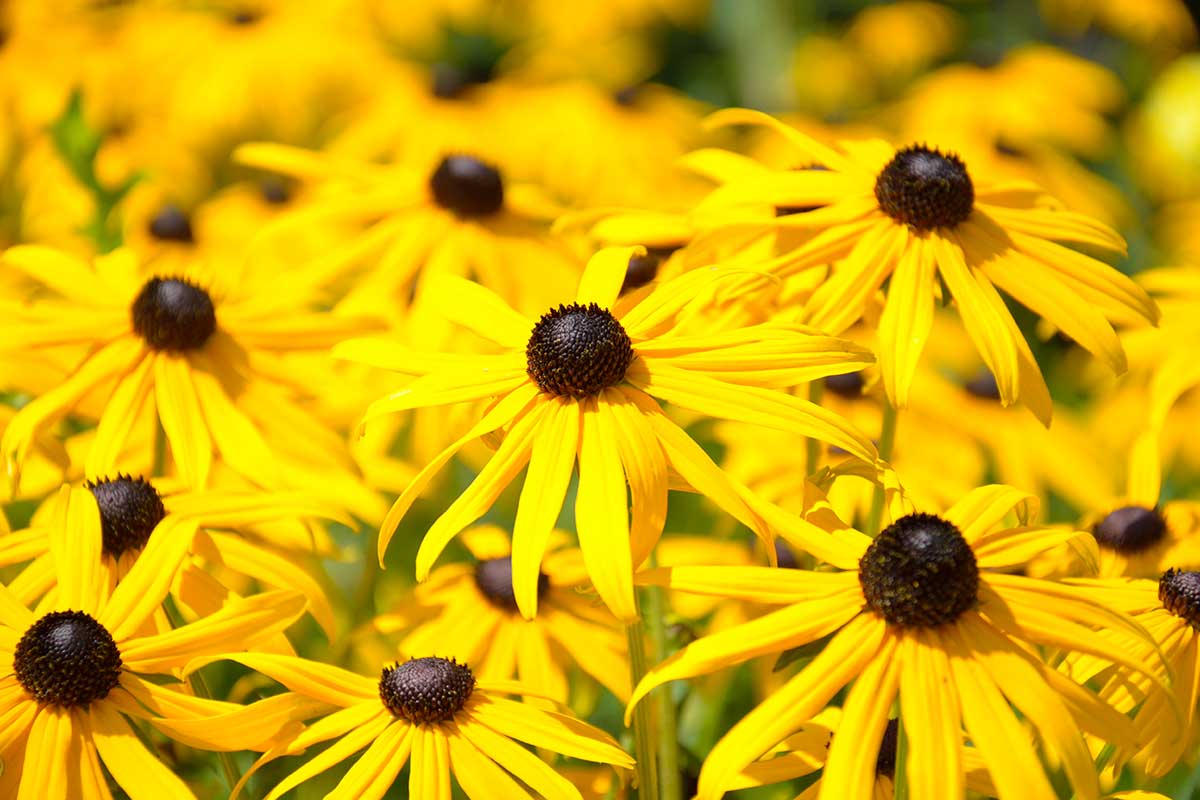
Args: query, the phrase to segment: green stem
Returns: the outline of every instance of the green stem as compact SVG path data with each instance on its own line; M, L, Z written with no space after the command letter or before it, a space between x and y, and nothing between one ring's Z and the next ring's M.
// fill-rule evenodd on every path
M809 477L816 472L820 453L820 442L815 438L807 438L806 443L806 470ZM808 387L808 400L817 405L821 405L825 385L823 379L818 379L811 382Z
M683 800L679 764L676 710L669 686L660 686L652 693L656 700L657 720L657 750L660 800ZM660 663L668 657L663 588L650 585L643 590L644 608L643 619L650 637L653 655L656 663ZM649 566L656 565L652 555Z
M240 773L231 753L227 752L217 752L218 757L231 795L240 780ZM187 681L195 696L209 700L215 699L202 673L195 672L188 676ZM172 627L176 629L183 627L186 623L172 599L168 594L163 606ZM248 786L243 789L243 796L254 799Z
M902 719L897 729L897 747L894 771L894 789L893 800L908 800L908 787L906 774L907 742L903 721Z
M637 760L638 794L639 800L659 800L655 752L649 702L643 701L636 706L634 712L634 725L635 755ZM644 642L644 629L641 619L625 626L629 656L631 683L633 687L637 686L648 670Z
M893 451L898 412L891 404L885 401L878 449L879 457L884 461L890 461ZM885 488L881 485L877 485L874 490L866 531L872 538L880 532L885 500Z

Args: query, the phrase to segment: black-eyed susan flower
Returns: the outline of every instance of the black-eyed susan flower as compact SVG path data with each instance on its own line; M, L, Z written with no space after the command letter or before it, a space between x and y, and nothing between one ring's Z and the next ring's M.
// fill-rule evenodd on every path
M987 768L1000 798L1057 797L1016 711L1028 721L1059 760L1080 797L1098 797L1097 776L1081 730L1128 747L1133 738L1129 720L1031 654L1034 643L1089 654L1163 680L1161 665L1131 656L1127 644L1147 641L1145 631L1127 616L1110 610L1083 590L1011 574L1036 553L1074 539L1086 547L1087 536L1035 526L1005 527L1001 521L1013 511L1026 523L1032 498L1008 487L988 485L968 494L941 516L914 512L897 518L874 541L845 528L834 533L840 552L829 562L840 572L717 567L665 568L647 578L670 588L781 605L780 609L748 623L696 641L651 670L634 691L629 710L659 684L830 637L814 660L731 729L709 754L700 777L700 799L721 797L744 769L813 718L838 691L853 681L823 775L824 797L870 797L876 761L894 699L899 696L900 719L908 742L907 775L914 797L960 798L964 787L963 727Z
M304 394L288 379L284 354L326 348L336 341L373 327L362 319L314 313L302 286L278 286L276 291L240 297L230 270L211 271L211 264L193 264L194 274L157 274L152 264L140 265L129 251L119 250L88 263L48 248L21 245L4 252L0 266L25 273L44 287L18 323L5 328L0 349L44 351L66 348L76 354L71 377L26 404L6 427L0 445L10 480L17 482L33 436L48 423L73 409L87 394L108 391L86 466L88 475L110 474L134 426L158 416L179 475L192 487L206 484L216 450L228 466L258 485L280 487L286 479L278 450L267 446L265 434L286 425L294 437L298 425L322 429L297 402ZM328 434L305 443L312 460L332 471L348 468L345 454L328 448Z
M381 559L402 518L433 477L467 442L504 428L504 440L478 476L427 531L417 556L417 578L423 580L448 542L489 508L503 489L529 464L513 531L513 578L517 605L527 617L536 613L538 569L577 461L580 467L575 519L585 567L601 598L622 621L636 618L632 574L661 534L667 504L668 466L692 486L769 540L771 535L744 488L728 479L700 447L660 409L658 399L698 413L743 420L826 440L869 463L876 459L872 443L838 416L776 388L868 363L871 356L863 348L792 325L771 324L706 335L676 331L680 316L701 288L728 274L720 269L695 270L662 284L630 309L612 311L632 257L644 252L640 247L603 250L588 263L574 302L553 308L536 320L521 315L485 287L447 276L426 288L444 315L502 348L494 355L422 354L397 347L392 340L352 340L334 351L344 357L419 376L406 388L373 403L363 419L416 408L489 399L495 400L472 428L421 470L392 507L379 533ZM627 483L632 496L632 527L625 495Z
M1090 680L1100 687L1100 695L1122 712L1134 714L1134 721L1140 732L1138 752L1128 751L1119 754L1118 764L1132 756L1140 771L1153 777L1160 777L1193 752L1200 728L1196 709L1200 698L1200 638L1200 572L1170 568L1157 579L1079 579L1066 582L1092 593L1114 609L1130 615L1144 627L1152 639L1132 652L1135 657L1147 660L1161 656L1172 670L1174 692L1178 699L1178 708L1173 707L1169 698L1154 690L1143 676L1116 669L1093 656L1077 656L1069 659L1063 668L1078 680Z
M621 699L628 699L630 688L625 661L625 637L611 613L577 590L588 581L578 549L566 547L566 534L553 534L539 573L537 617L525 619L517 608L509 536L496 526L480 526L464 532L461 538L476 563L447 565L434 570L427 581L416 588L397 613L380 615L368 626L376 632L405 631L399 642L399 651L406 653L438 651L477 667L473 670L481 681L517 679L537 694L566 704L572 667L576 667Z
M180 671L190 659L239 647L251 647L282 631L303 612L304 598L290 592L272 592L229 603L219 611L171 631L148 630L188 549L187 523L177 535L159 535L115 589L109 589L102 560L103 540L95 501L88 492L72 492L66 505L66 524L53 529L50 541L58 576L54 602L45 610L31 611L6 588L0 587L0 657L5 664L0 682L0 755L6 767L0 777L0 794L24 800L60 800L109 797L105 772L133 798L192 798L186 784L141 743L128 719L145 720L178 741L217 750L267 749L295 713L311 713L312 705L283 701L248 707L194 697L150 679Z
M1067 242L1117 254L1126 251L1122 238L1104 224L1059 208L1032 184L976 184L961 158L920 143L897 150L880 141L843 142L837 151L757 111L726 110L709 117L712 125L753 123L772 127L791 142L798 158L822 169L789 170L721 186L701 204L715 237L721 235L720 209L751 203L810 208L806 213L729 225L734 234L753 227L805 233L802 242L763 266L778 277L838 262L805 305L801 320L830 333L840 333L858 320L886 280L889 287L878 326L881 377L891 403L906 404L917 363L930 332L940 279L956 302L967 332L996 380L1004 405L1014 402L1028 384L1041 381L1039 368L1000 295L999 290L1041 315L1118 373L1126 369L1125 355L1109 320L1158 319L1157 307L1141 287L1106 264L1060 243ZM746 277L749 289L763 284Z
M380 166L324 153L271 144L247 144L238 149L237 156L242 163L313 183L313 194L302 208L285 215L262 232L263 241L289 236L317 222L349 226L339 246L316 255L297 273L312 284L344 287L353 298L376 295L406 306L421 276L444 274L473 277L516 307L540 307L575 283L579 267L562 245L549 237L549 222L558 211L533 185L512 180L492 158L473 152L448 152L415 166L408 161Z
M178 583L173 581L171 595L184 607L198 612L218 608L245 584L255 580L264 587L303 594L310 612L330 638L334 633L334 611L318 580L298 562L312 555L313 536L307 522L319 517L339 517L348 525L353 521L299 493L241 492L222 490L184 491L162 494L152 481L127 475L88 481L83 488L65 489L36 511L30 527L0 538L0 565L23 565L22 571L7 586L21 601L32 604L52 590L58 578L50 546L56 526L87 524L93 530L98 524L102 541L102 570L110 592L129 572L155 536L186 536L188 544ZM99 512L98 519L66 518L72 495L91 493Z
M471 800L490 800L497 797L527 798L533 795L551 800L578 800L580 792L548 764L516 742L522 742L564 756L628 769L634 762L608 734L566 715L510 700L504 695L523 692L521 686L510 681L490 682L477 679L467 665L442 657L417 657L383 668L377 680L324 664L281 655L247 654L227 657L275 679L293 691L336 707L337 711L309 725L305 731L266 753L256 767L279 756L298 754L319 743L337 740L334 744L299 767L267 794L267 800L274 800L361 750L366 750L327 797L348 800L383 797L405 764L409 764L408 796L425 800L450 800L452 777Z

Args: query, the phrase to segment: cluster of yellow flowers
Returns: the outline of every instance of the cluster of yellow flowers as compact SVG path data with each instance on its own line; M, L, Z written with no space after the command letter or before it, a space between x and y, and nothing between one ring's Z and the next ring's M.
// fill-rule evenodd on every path
M614 800L878 798L1038 800L1191 797L1200 746L1200 357L1200 61L1192 19L1177 0L1049 0L1021 14L1076 41L1121 43L1144 71L1136 88L1099 63L1045 44L974 41L994 63L955 62L972 20L1005 12L916 1L877 5L790 41L765 11L785 4L650 0L321 0L14 0L0 6L0 587L0 799L87 800L231 797ZM735 95L785 114L712 106L653 80L683 62L700 75L730 47L745 70L784 41L793 66ZM1121 171L1092 169L1122 152Z

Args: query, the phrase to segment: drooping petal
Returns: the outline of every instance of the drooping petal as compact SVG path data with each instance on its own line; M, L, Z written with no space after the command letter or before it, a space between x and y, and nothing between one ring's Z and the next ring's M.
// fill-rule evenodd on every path
M507 424L524 412L540 393L536 386L528 383L503 398L490 410L464 435L444 449L414 477L389 510L380 527L377 549L378 558L382 566L388 544L405 515L433 478L453 457L466 444Z
M512 532L512 575L514 596L522 615L530 620L537 614L539 570L547 545L561 511L574 468L580 433L580 404L572 398L556 398L546 403L542 421L535 430L529 466L522 489Z
M132 372L119 382L116 389L108 399L85 463L85 474L95 477L104 476L114 469L121 454L127 443L130 432L145 407L153 386L153 359L145 358Z
M951 625L939 634L949 654L951 671L959 695L964 723L977 751L987 766L1001 800L1054 800L1057 796L1048 782L1044 770L1035 753L1029 736L982 665L976 660L970 647L964 643Z
M601 413L611 417L611 427L615 431L617 449L629 488L631 502L630 547L632 564L635 568L648 558L663 531L667 514L669 482L666 458L652 429L641 412L620 388L608 388L602 393L600 403Z
M572 717L499 697L489 696L485 700L471 706L470 713L473 719L500 734L564 756L599 763L628 767L633 767L633 759L607 734Z
M69 754L73 739L84 734L77 730L71 711L51 706L45 706L39 710L29 731L21 773L21 782L17 800L72 800L68 796L69 775L72 768Z
M582 427L579 457L579 487L575 510L576 528L587 572L601 598L615 616L626 622L637 619L638 613L633 591L632 560L629 543L628 505L625 479L616 442L612 417L601 413L597 399L589 398L582 403L581 415Z
M861 602L855 603L862 592L855 587L803 602L798 602L738 625L730 627L696 640L651 669L636 687L626 708L627 725L632 713L633 707L653 689L669 681L693 677L740 663L756 656L777 652L807 644L842 628L858 630L864 624L850 625L862 611ZM746 763L761 755L761 751L752 755Z
M907 775L912 796L938 800L959 800L963 795L964 778L962 726L958 695L952 679L948 657L936 629L917 629L908 630L902 638L900 684L901 714L908 742Z
M500 494L525 467L531 456L535 434L544 420L549 404L541 404L517 420L508 432L500 446L472 482L454 501L426 532L416 555L416 576L419 581L426 580L435 561L452 538L488 511Z
M407 761L421 730L412 726L395 723L385 728L368 750L350 769L336 787L326 795L326 800L379 800L391 787L398 773ZM440 795L412 795L414 796L429 797L433 800L441 800ZM416 773L415 762L412 768Z
M176 464L183 479L190 487L201 487L206 484L212 458L212 444L192 379L192 369L186 358L160 351L155 357L155 388L158 413Z
M456 720L457 728L466 739L486 756L529 786L537 795L545 800L580 800L580 793L568 780L531 752L502 735L496 733L470 716L460 714Z
M58 513L56 523L51 527L49 542L57 573L57 607L61 610L82 610L94 616L98 614L101 601L101 580L102 536L100 511L94 496L87 489L64 486L59 489L57 500Z
M505 771L488 758L463 736L451 734L447 737L452 770L460 786L470 800L533 800L532 796Z
M398 728L402 733L411 730L409 726L396 722L389 714L383 713L379 705L372 709L372 714L359 725L346 730L334 744L314 756L285 778L268 793L265 800L276 800L298 785L331 768L378 739L390 728ZM322 725L323 720L315 724L314 728ZM301 752L302 748L297 748L294 752ZM403 765L402 761L397 770Z
M822 779L821 796L827 798L867 797L873 788L880 743L888 723L888 715L897 691L901 672L905 664L897 656L899 642L896 636L887 636L875 657L865 667L847 696L837 736L832 743ZM921 718L903 718L904 729L921 725Z
M698 800L717 800L747 765L776 745L819 712L837 692L859 674L876 656L886 636L886 624L873 614L859 614L839 631L819 654L804 670L778 689L734 726L712 749L701 770Z
M907 250L899 257L888 288L887 299L878 327L879 345L881 353L880 370L889 400L894 407L902 408L907 406L909 390L915 375L918 362L932 327L934 304L934 280L936 269L935 250L928 240L920 237L912 237Z
M109 629L116 641L120 642L134 635L151 615L160 608L190 547L196 532L196 522L179 521L168 518L155 529L146 547L139 555L132 569L118 584L98 615L98 621Z
M155 755L148 751L119 712L108 703L98 702L89 707L88 717L92 739L106 768L125 792L134 800L194 800L194 796L183 781Z

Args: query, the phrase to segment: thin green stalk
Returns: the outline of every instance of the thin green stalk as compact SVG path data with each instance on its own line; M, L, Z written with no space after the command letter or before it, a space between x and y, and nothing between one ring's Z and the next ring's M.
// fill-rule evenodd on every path
M659 800L655 750L651 720L650 702L643 701L636 706L634 712L634 724L635 756L637 760L638 792L639 800ZM648 671L644 643L644 630L642 620L625 625L629 657L631 684L635 688Z
M886 462L892 458L896 428L898 412L891 404L885 402L878 449L879 457ZM885 501L885 491L883 485L877 485L874 490L872 501L866 528L866 533L874 538L880 531Z
M231 794L240 780L240 772L230 752L217 752L218 757ZM197 697L210 700L214 699L212 692L202 674L195 672L188 676L187 681L193 692ZM178 629L186 624L172 598L168 595L163 606L172 627ZM248 786L243 789L242 795L253 800L252 794Z
M806 441L806 470L808 475L815 473L818 463L821 443L817 439L809 437ZM808 400L817 405L821 404L824 391L824 382L821 378L808 383Z
M656 700L657 720L657 751L660 800L683 800L679 765L676 709L668 686L660 686L652 694ZM660 663L668 657L663 588L650 585L643 590L644 609L643 620L649 634L655 663ZM654 567L654 560L652 555L650 565Z
M907 739L902 719L897 729L897 747L894 771L894 789L893 800L908 800L909 793L906 772L907 748Z

